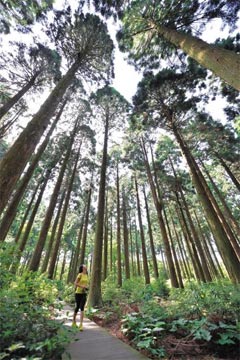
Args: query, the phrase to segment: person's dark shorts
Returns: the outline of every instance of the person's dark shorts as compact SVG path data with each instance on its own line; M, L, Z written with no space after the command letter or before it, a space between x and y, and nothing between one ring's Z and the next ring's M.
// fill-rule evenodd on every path
M84 311L84 309L86 301L86 294L81 294L75 293L75 299L76 303L75 312L76 314L79 310Z

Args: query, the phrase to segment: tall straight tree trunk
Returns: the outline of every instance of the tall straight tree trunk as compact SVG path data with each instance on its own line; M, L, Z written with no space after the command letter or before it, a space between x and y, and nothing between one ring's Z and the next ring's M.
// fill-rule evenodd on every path
M140 233L142 248L143 267L144 272L145 282L146 284L150 284L150 278L148 266L147 256L145 240L144 232L143 228L141 210L141 206L139 196L137 179L135 174L135 183L136 197L137 203L138 219L139 223Z
M23 252L24 249L28 239L33 223L40 204L42 199L43 194L45 190L47 183L50 177L51 171L52 170L47 170L44 181L40 190L37 200L35 204L32 212L28 221L28 223L25 230L20 242L19 247L20 252Z
M96 229L94 245L94 250L92 266L92 273L89 293L88 302L89 306L93 307L102 305L101 282L102 260L103 234L104 221L105 201L106 176L107 164L108 135L109 125L109 108L106 114L106 118L104 136L104 141L102 161L101 167L100 182L98 200L98 204L96 224Z
M45 243L47 235L51 222L53 214L56 204L60 189L63 179L64 175L71 152L74 139L76 131L76 127L77 123L76 122L70 141L64 160L59 173L58 178L53 191L47 211L43 222L38 240L34 251L32 257L29 270L33 271L37 271L39 266L41 256Z
M150 20L150 24L149 25L153 27L153 31L157 32L159 36L161 36L165 39L184 51L186 53L204 67L211 70L215 74L225 81L234 88L240 91L240 59L239 55L234 52L220 47L212 44L209 44L202 40L187 33L183 32L161 25Z
M91 201L91 197L92 191L91 186L88 191L87 207L86 208L85 215L85 219L84 223L82 239L82 243L80 257L80 264L84 264L85 258L85 252L87 240L87 236L89 219L90 209Z
M238 180L234 175L229 167L223 159L216 153L215 154L215 155L219 161L232 181L233 183L240 192L240 182Z
M209 172L206 168L204 164L201 161L201 165L203 166L205 172L208 177L213 188L219 199L220 200L224 210L229 222L236 233L237 234L240 236L240 227L237 222L227 204L224 198L218 188ZM236 252L238 255L239 257L239 247L237 242L234 246L234 248Z
M58 83L39 110L19 136L15 142L7 152L0 162L0 214L6 205L19 178L36 147L48 124L67 89L70 86L81 63L79 58L71 67Z
M219 277L219 274L216 267L207 245L207 242L201 228L200 222L198 217L196 213L196 211L194 211L194 215L196 220L199 231L199 235L202 243L208 260L209 266L213 275L215 278Z
M15 243L18 243L22 233L22 231L24 227L26 222L31 209L35 198L39 188L41 184L40 182L39 182L36 187L33 193L30 201L27 207L27 209L21 222L21 224L18 230L17 234L15 238Z
M136 275L134 263L134 255L133 238L133 234L131 218L131 213L129 217L130 218L129 222L130 238L130 245L131 261L132 275L134 276Z
M141 276L141 272L140 259L139 249L138 240L138 231L136 225L136 219L135 222L135 242L136 254L137 270L137 276Z
M113 216L111 213L110 231L110 272L112 272L113 268L113 218L112 220Z
M67 285L68 284L75 281L76 275L75 278L74 277L75 274L74 275L73 268L73 264L75 253L73 248L72 247L71 252L70 261L68 269L67 281ZM74 278L74 280L72 279Z
M5 238L14 219L16 215L18 206L23 196L29 182L34 172L41 157L49 142L49 140L55 128L57 123L60 118L66 104L65 100L50 128L48 133L33 158L31 163L26 172L23 176L18 187L15 192L7 208L2 220L0 228L0 238L3 242Z
M184 288L184 284L183 283L181 271L178 258L175 250L175 246L173 240L172 235L169 224L166 212L164 208L163 207L163 212L169 236L170 241L171 243L173 256L174 258L176 268L178 279L179 287L183 289Z
M144 161L147 173L149 183L151 190L154 203L157 212L160 229L164 246L164 248L168 264L169 271L171 283L172 286L178 288L179 286L173 260L170 246L164 221L162 213L162 205L160 200L158 197L152 176L150 166L149 166L147 154L143 139L141 139L141 144L144 156Z
M202 247L201 242L200 240L194 224L184 195L181 188L179 190L184 207L185 212L187 216L188 221L193 237L197 249L200 257L201 263L201 265L206 281L210 282L212 281L211 274L210 274L206 260L205 254Z
M105 281L107 277L107 273L108 267L107 268L108 260L108 230L109 232L108 225L108 199L107 201L108 196L106 195L105 213L104 228L104 238L103 255L103 273L102 271L103 277L102 275L103 281Z
M53 224L51 231L51 235L49 240L47 248L42 265L41 270L42 273L44 273L47 269L49 261L50 256L52 249L57 228L59 222L60 216L62 209L63 203L65 196L65 190L64 190L61 197L58 207L58 208Z
M222 224L219 220L218 216L215 211L213 206L208 197L207 192L207 185L202 183L204 180L199 168L196 163L189 150L187 146L180 135L175 125L173 127L173 131L177 141L185 157L191 172L192 176L192 180L204 208L205 213L208 220L218 248L228 273L231 280L235 283L240 283L240 264L236 254L227 236L226 235Z
M70 178L68 186L64 203L62 211L56 238L51 255L49 263L48 272L48 278L53 279L54 271L55 265L56 267L56 262L57 256L59 252L60 244L63 230L65 222L71 194L75 177L77 169L77 167L80 155L80 150L81 146L80 144L76 157L73 170Z
M38 72L17 92L13 97L9 98L5 104L0 108L0 119L19 101L27 92L34 84L34 83L36 79L39 74L39 72Z
M195 245L192 246L193 241L191 241L191 234L188 227L183 211L183 210L178 204L178 207L176 207L176 211L178 215L179 221L181 226L185 241L188 252L189 255L191 260L192 266L194 270L195 276L198 281L205 281L204 275L202 270L200 262L198 258L198 255L195 248L195 253L193 250L193 246ZM198 262L194 257L197 256Z
M148 203L146 194L145 187L143 187L143 191L145 203L146 214L148 226L148 231L150 243L151 252L152 256L153 266L154 275L155 279L158 279L159 275L157 261L155 249L153 237L152 230L151 221L149 211Z
M122 192L122 205L123 223L123 231L124 247L125 271L125 275L126 279L130 279L130 271L129 252L129 238L128 223L127 216L126 201L126 197L125 192L123 187Z
M62 265L59 279L62 280L65 270L66 262L67 249L64 250L64 255Z
M116 194L117 200L117 284L120 288L122 285L122 275L121 256L121 229L120 210L120 196L119 181L118 162L116 168L117 172L116 179L116 184L117 196Z

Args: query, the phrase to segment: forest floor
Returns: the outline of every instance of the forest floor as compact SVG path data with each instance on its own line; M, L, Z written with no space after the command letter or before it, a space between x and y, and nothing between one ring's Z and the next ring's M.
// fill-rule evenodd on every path
M152 355L147 349L140 350L135 347L132 339L127 336L125 336L121 330L122 321L117 314L113 314L106 319L105 314L106 310L103 310L94 315L91 316L91 320L100 326L105 328L110 334L114 336L133 347L144 355L151 359L157 360L161 359L196 360L240 360L240 347L238 352L234 346L231 351L223 351L221 357L219 356L218 349L215 349L213 344L206 342L195 340L188 336L183 336L182 338L176 337L172 334L170 334L161 339L157 339L157 346L165 348L168 357L161 357ZM133 309L129 309L129 305L125 310L125 314L132 311L136 311L137 307L133 305Z

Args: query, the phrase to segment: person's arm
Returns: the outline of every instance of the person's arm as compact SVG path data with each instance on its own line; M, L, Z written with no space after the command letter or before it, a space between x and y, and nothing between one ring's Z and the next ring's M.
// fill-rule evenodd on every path
M81 276L78 275L74 283L75 287L80 287L79 281L80 283Z

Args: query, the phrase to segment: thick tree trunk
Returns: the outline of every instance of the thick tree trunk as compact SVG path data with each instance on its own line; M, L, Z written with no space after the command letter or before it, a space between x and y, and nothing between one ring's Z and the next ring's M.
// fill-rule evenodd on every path
M55 128L57 123L60 118L66 104L65 100L51 126L47 135L34 156L30 165L20 182L20 183L14 194L12 199L5 213L1 223L0 230L0 238L3 242L5 238L14 219L16 215L18 206L21 200L29 182L34 172L41 157L49 142L49 140Z
M47 126L61 100L70 84L71 84L80 65L80 60L77 60L62 78L48 97L37 113L22 132L18 138L2 159L0 163L0 214L6 205L19 178L31 156Z
M0 108L0 119L19 101L27 92L34 84L34 83L36 79L39 74L39 72L37 72L29 81L28 83L24 85L22 89L17 92L13 97L8 99L6 103Z
M150 284L150 278L148 266L147 255L146 248L145 239L142 221L141 208L140 200L139 198L138 185L137 180L135 175L135 182L136 198L137 202L138 220L139 224L141 241L142 249L143 266L145 281L146 284Z
M189 34L158 24L150 24L154 26L154 30L161 36L165 39L173 44L177 47L180 48L192 58L204 67L211 70L215 74L225 81L234 88L240 91L240 56L234 52L220 47L212 44L209 44L202 40Z
M150 243L151 252L152 256L153 266L154 275L155 279L158 279L159 275L157 261L155 249L153 237L152 230L151 221L149 211L148 203L146 194L145 187L143 187L143 191L145 202L146 215L147 219L148 227L148 231Z
M80 154L80 150L81 146L80 144L76 157L73 170L70 178L63 207L60 220L58 229L56 239L54 243L49 263L48 272L48 278L53 279L54 271L55 265L56 267L56 262L57 256L59 253L60 246L62 234L65 222L71 194L75 177Z
M129 237L128 224L127 217L126 202L126 198L124 189L123 187L122 194L122 205L123 223L123 233L124 245L124 249L125 275L126 279L130 279L130 271L129 252Z
M192 176L193 183L196 189L200 199L203 205L205 213L210 225L212 233L213 233L216 241L217 246L221 255L230 278L234 282L240 282L240 265L236 254L229 240L225 234L225 232L221 222L219 220L218 216L215 211L212 204L209 199L206 190L207 185L202 183L204 180L199 168L196 163L189 150L179 133L176 127L174 125L173 128L174 134L181 149L185 157L191 172Z
M105 201L106 176L107 164L108 135L109 125L109 109L106 114L106 119L104 137L104 141L102 161L101 167L100 182L98 200L98 204L96 225L96 229L94 245L94 250L92 266L92 272L90 288L88 300L88 305L92 307L100 306L102 305L101 282L102 260L103 234L104 221Z

